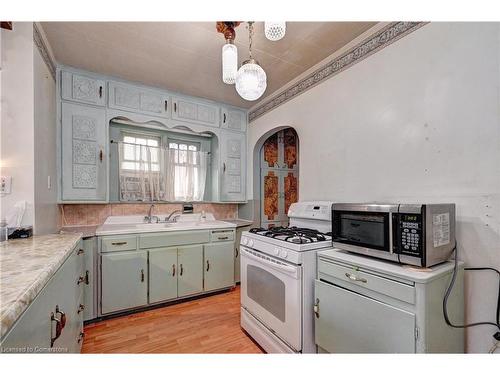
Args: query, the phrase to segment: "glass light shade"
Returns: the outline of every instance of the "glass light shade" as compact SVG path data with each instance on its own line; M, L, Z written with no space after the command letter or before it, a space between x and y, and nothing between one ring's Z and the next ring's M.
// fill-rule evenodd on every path
M231 43L226 43L222 48L222 79L224 83L229 84L234 84L235 82L237 72L238 68L238 58L237 47Z
M281 39L285 36L286 30L286 22L265 22L265 34L266 38L272 41L276 41Z
M253 101L261 97L265 91L267 86L267 77L265 72L255 60L251 59L244 62L237 72L235 84L237 93L244 99L249 101Z

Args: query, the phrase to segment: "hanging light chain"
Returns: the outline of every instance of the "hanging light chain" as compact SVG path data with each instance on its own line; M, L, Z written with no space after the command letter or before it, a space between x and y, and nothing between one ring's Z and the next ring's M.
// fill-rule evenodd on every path
M253 25L254 21L248 21L249 39L249 58L252 59L252 54L253 30Z

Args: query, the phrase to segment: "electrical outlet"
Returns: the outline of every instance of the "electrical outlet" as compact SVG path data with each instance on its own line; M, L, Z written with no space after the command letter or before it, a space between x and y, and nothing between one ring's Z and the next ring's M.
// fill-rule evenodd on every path
M11 189L12 177L10 176L1 176L0 179L0 193L3 194L9 194L11 193Z

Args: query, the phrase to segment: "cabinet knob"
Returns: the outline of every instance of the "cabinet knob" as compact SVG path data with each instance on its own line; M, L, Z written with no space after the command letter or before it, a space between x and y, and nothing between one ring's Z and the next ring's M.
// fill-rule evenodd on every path
M144 270L145 269L141 269L141 282L144 282L145 279Z
M85 334L82 330L79 334L79 336L77 342L80 343L84 338Z
M208 272L210 268L210 264L208 259L207 262L206 260L207 266L206 271Z
M184 265L180 264L180 274L178 275L182 276L183 274L183 266Z
M62 325L60 319L56 318L55 314L52 312L50 317L51 321L51 342L50 346L53 347L54 343L60 336L62 332ZM52 322L55 322L56 324L56 332L54 337L52 337Z
M77 251L77 255L80 255L84 253L84 249L81 249L81 248Z
M102 98L103 92L103 86L99 86L99 98Z
M101 149L99 152L99 159L102 164L103 158L103 152Z
M224 113L223 116L223 123L227 122L226 121L226 113Z
M60 314L60 318L59 318L62 328L64 328L66 323L66 314L61 310L60 309L58 305L56 305L55 314Z
M227 172L226 171L226 164L227 163L223 162L223 173Z
M165 104L165 105L164 107L166 112L168 109L168 102L166 99L164 102Z
M79 304L79 306L77 312L79 315L83 310L84 312L85 306L84 304L83 304Z
M172 267L172 276L175 277L176 271L175 264L173 264Z
M237 247L235 249L235 257L236 259L239 255L239 251Z
M177 110L177 104L178 103L174 102L174 112L178 111Z

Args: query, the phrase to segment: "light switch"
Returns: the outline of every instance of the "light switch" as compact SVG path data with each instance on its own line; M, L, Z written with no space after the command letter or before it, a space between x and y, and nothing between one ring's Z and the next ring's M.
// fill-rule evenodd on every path
M50 190L51 190L51 185L52 187L51 181L51 177L50 175L46 176L48 177L47 180L47 189Z
M12 177L10 176L1 176L0 179L0 193L3 194L9 194L11 193L11 189Z

